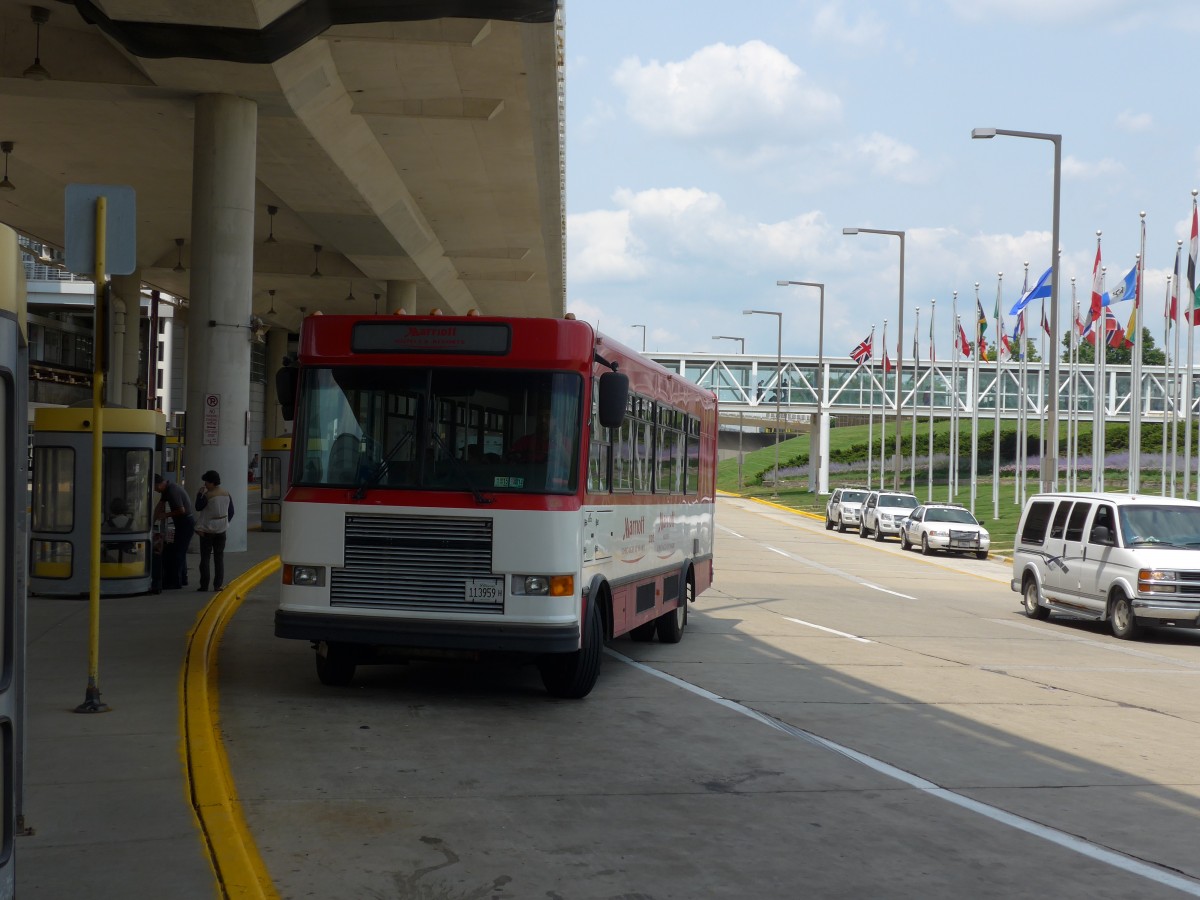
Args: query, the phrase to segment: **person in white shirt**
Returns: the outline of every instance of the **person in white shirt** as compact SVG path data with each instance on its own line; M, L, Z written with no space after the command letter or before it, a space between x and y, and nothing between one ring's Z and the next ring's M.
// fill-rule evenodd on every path
M199 591L209 591L210 556L213 568L212 590L217 591L222 590L224 579L224 564L223 559L228 523L234 513L231 496L222 486L220 475L213 469L202 474L203 485L197 495L194 507L197 514L195 529L200 541Z

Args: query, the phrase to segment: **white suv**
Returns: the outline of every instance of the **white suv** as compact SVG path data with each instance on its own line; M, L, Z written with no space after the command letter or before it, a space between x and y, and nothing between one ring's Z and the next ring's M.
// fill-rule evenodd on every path
M1200 502L1150 496L1103 493L1065 493L1032 496L1024 509L1014 542L1012 589L1021 593L1024 612L1029 618L1046 619L1051 611L1107 622L1116 638L1133 639L1142 625L1200 627Z
M859 536L863 538L873 535L876 541L882 541L886 535L899 535L902 521L920 504L914 494L892 491L873 491L868 496L863 505L861 522L859 528Z
M826 530L831 530L836 527L839 532L845 532L848 527L857 528L860 522L862 505L869 492L867 489L848 488L844 487L835 489L827 505L825 524Z

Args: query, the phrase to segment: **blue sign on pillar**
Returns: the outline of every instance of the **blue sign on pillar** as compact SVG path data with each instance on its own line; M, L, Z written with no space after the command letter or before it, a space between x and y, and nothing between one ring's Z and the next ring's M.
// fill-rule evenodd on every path
M93 275L95 270L96 218L96 199L103 195L106 199L104 271L109 274L120 275L132 274L136 269L136 202L134 189L127 185L68 184L65 195L65 263L68 270L79 275Z

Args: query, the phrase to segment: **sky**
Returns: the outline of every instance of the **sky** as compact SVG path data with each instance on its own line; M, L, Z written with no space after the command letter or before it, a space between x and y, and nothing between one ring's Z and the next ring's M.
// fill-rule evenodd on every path
M1200 116L1195 104L1200 63L1200 2L1193 0L751 0L739 3L699 0L565 0L566 55L567 309L628 346L652 352L737 353L741 345L712 335L744 336L746 353L774 356L782 321L782 355L817 355L818 290L775 285L779 279L825 283L825 356L845 357L876 326L878 348L885 318L894 349L899 302L899 243L895 236L841 233L846 226L905 232L903 356L911 360L915 327L927 360L931 309L938 359L950 358L953 291L960 316L975 306L975 284L990 319L999 291L1005 312L1019 299L1028 261L1030 286L1051 262L1054 145L1049 141L1004 136L972 141L973 127L1062 134L1060 334L1068 327L1073 276L1081 304L1090 300L1098 230L1107 286L1113 287L1136 262L1145 212L1144 324L1160 337L1167 282L1182 238L1184 285L1194 189L1200 188ZM783 312L782 317L742 314L750 308ZM1113 307L1124 322L1131 305Z

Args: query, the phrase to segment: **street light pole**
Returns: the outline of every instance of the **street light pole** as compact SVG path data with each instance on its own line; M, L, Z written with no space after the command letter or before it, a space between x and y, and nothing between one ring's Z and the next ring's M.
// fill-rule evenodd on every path
M739 411L739 430L738 453L738 483L739 491L743 490L744 486L743 471L743 462L744 458L743 449L744 419L744 412ZM737 336L714 335L712 339L736 340L740 343L739 354L744 356L745 352L745 338Z
M1048 354L1048 402L1046 429L1049 433L1048 451L1041 467L1040 487L1043 492L1057 491L1059 459L1059 383L1058 351L1054 345L1059 333L1059 263L1058 252L1060 237L1061 156L1062 136L1058 134L1031 132L994 128L974 128L971 133L972 139L990 139L998 135L1050 141L1054 149L1051 264L1051 305L1049 322L1051 333L1049 344L1052 350Z
M828 493L828 474L821 451L826 442L825 437L826 432L823 414L823 403L826 377L823 362L824 300L825 284L816 282L792 280L777 280L777 286L807 286L819 288L818 368L815 389L815 429L810 429L810 490L819 494Z
M782 343L782 319L783 313L778 311L750 310L743 310L744 315L760 314L776 316L778 328L777 347L777 372L775 394L776 415L775 454L773 496L778 496L779 469L779 443L781 424L782 360L781 351Z
M860 233L891 235L899 238L899 302L897 324L898 340L896 366L897 375L895 393L895 431L894 479L893 490L900 490L900 473L902 452L901 429L901 387L903 371L903 325L905 266L905 231L895 230L847 227L843 229L843 235L856 235Z
M634 328L638 328L642 329L642 349L643 354L646 350L646 325L635 324L630 327Z

